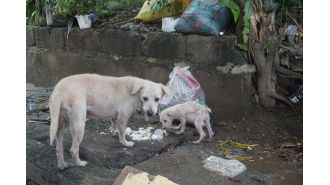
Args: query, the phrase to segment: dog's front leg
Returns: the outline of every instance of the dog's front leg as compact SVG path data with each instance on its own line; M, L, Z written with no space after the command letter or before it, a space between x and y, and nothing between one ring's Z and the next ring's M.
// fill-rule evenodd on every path
M121 142L124 146L131 147L134 145L134 142L130 141L127 141L125 137L126 123L127 125L128 118L127 116L120 114L119 113L116 121L116 123L119 129L119 138L120 144Z
M111 122L110 131L111 136L115 137L117 134L118 131L119 133L118 128L117 122L113 122L111 117L110 122Z
M186 124L186 119L182 119L180 120L181 122L179 126L181 126L180 130L175 132L175 134L178 134L176 135L181 134L184 132Z

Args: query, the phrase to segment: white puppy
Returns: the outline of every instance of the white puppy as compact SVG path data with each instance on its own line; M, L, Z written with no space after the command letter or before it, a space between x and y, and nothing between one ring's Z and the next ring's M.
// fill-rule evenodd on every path
M209 133L209 139L211 140L214 134L214 133L211 128L210 121L209 113L211 112L211 108L205 107L193 101L189 101L184 103L175 105L164 110L160 113L160 120L162 124L163 129L167 129L167 130L171 131L175 130L175 134L179 134L183 133L186 125L186 122L193 123L194 123L195 127L200 135L199 139L195 141L192 142L195 144L197 144L201 142L204 138L206 134L203 130L203 128L205 125ZM172 127L172 123L174 119L177 119L181 121L180 125L177 127Z
M70 152L77 166L85 166L88 161L81 161L79 157L79 146L82 141L84 133L85 122L87 118L104 119L110 119L114 118L114 123L119 129L119 141L124 145L128 147L133 147L134 143L125 139L125 131L127 122L136 109L142 107L142 109L147 116L152 116L156 114L158 109L158 102L164 94L170 95L170 89L161 84L138 78L129 76L123 77L108 77L95 74L81 74L67 77L61 80L55 87L49 102L51 119L50 132L50 145L55 138L57 142L56 147L58 166L61 170L69 165L64 161L63 150L63 137L65 124L69 124L72 140L72 144Z

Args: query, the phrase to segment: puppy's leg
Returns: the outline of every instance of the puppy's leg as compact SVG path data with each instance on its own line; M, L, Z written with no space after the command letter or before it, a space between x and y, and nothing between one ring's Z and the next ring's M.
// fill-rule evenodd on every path
M58 163L58 168L61 169L67 168L69 166L67 162L66 163L64 159L63 148L63 140L65 124L60 116L59 120L59 124L57 133L56 138L56 152Z
M198 132L200 136L198 140L192 142L195 144L197 144L201 142L204 138L206 134L205 133L203 130L203 124L202 120L196 119L194 123L195 127L196 127L197 131Z
M181 128L181 121L180 124L177 126L176 127L172 126L171 125L171 129L177 130Z
M82 161L79 156L79 147L82 141L84 134L85 123L86 117L86 110L84 106L80 105L81 106L76 106L72 107L72 111L70 114L70 130L72 138L72 145L70 151L72 157L75 162L76 166L84 166L88 164L88 162L86 161Z
M211 141L213 136L214 136L214 132L213 132L211 127L210 120L208 117L205 121L204 119L204 122L209 134L209 138L208 141Z
M181 119L181 122L179 126L181 126L180 130L175 132L175 134L177 134L178 135L183 133L185 129L186 124L186 120L185 119Z
M117 122L116 120L119 130L119 138L120 144L121 142L124 146L131 147L134 145L134 142L130 141L127 141L125 137L125 134L126 126L128 118L126 116L119 114L117 118Z

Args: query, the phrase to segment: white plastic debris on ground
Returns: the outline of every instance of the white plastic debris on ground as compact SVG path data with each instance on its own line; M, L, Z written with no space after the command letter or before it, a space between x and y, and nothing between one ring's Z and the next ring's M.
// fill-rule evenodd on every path
M150 127L144 128L140 128L136 131L134 131L129 127L126 128L125 134L131 137L133 139L131 140L140 141L151 140L151 139L160 141L161 140L162 140L164 136L163 135L163 131L160 129L156 129L154 133L155 134L152 134L152 130L155 128L148 126Z
M161 140L163 139L164 135L162 129L157 129L157 131L156 129L154 133L151 137L151 139L160 141Z
M214 156L211 156L203 160L203 167L211 171L213 171L217 172L221 175L230 177L234 177L245 171L247 169L245 165L239 161L237 160L229 160Z

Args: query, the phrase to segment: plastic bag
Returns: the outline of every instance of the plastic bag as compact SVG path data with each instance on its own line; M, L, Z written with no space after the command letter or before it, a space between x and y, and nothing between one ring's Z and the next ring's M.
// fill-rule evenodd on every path
M218 173L223 176L227 176L232 178L238 175L246 170L247 168L244 164L237 160L229 160L214 156L210 156L202 161L203 165L203 167L211 171L217 172Z
M193 33L205 35L217 35L217 36L227 28L233 24L233 15L228 7L222 7L218 2L218 0L193 0L191 4L190 4L177 22L174 28L177 32L186 33Z
M161 18L178 15L181 15L189 4L191 3L191 0L146 0L143 5L140 11L136 17L133 19L137 19L143 21L153 21L160 20ZM156 3L160 1L165 1L165 6L164 4L162 8Z
M178 20L179 19L177 19L170 17L165 17L167 18L162 18L162 31L165 32L174 32L175 30L174 31L174 26Z
M160 110L173 106L177 104L182 103L188 101L196 101L200 104L202 105L206 105L205 102L205 95L203 90L198 82L188 69L189 69L189 66L182 68L178 66L174 68L169 77L170 79L166 86L170 88L173 91L172 96L163 96L163 97L160 101Z

